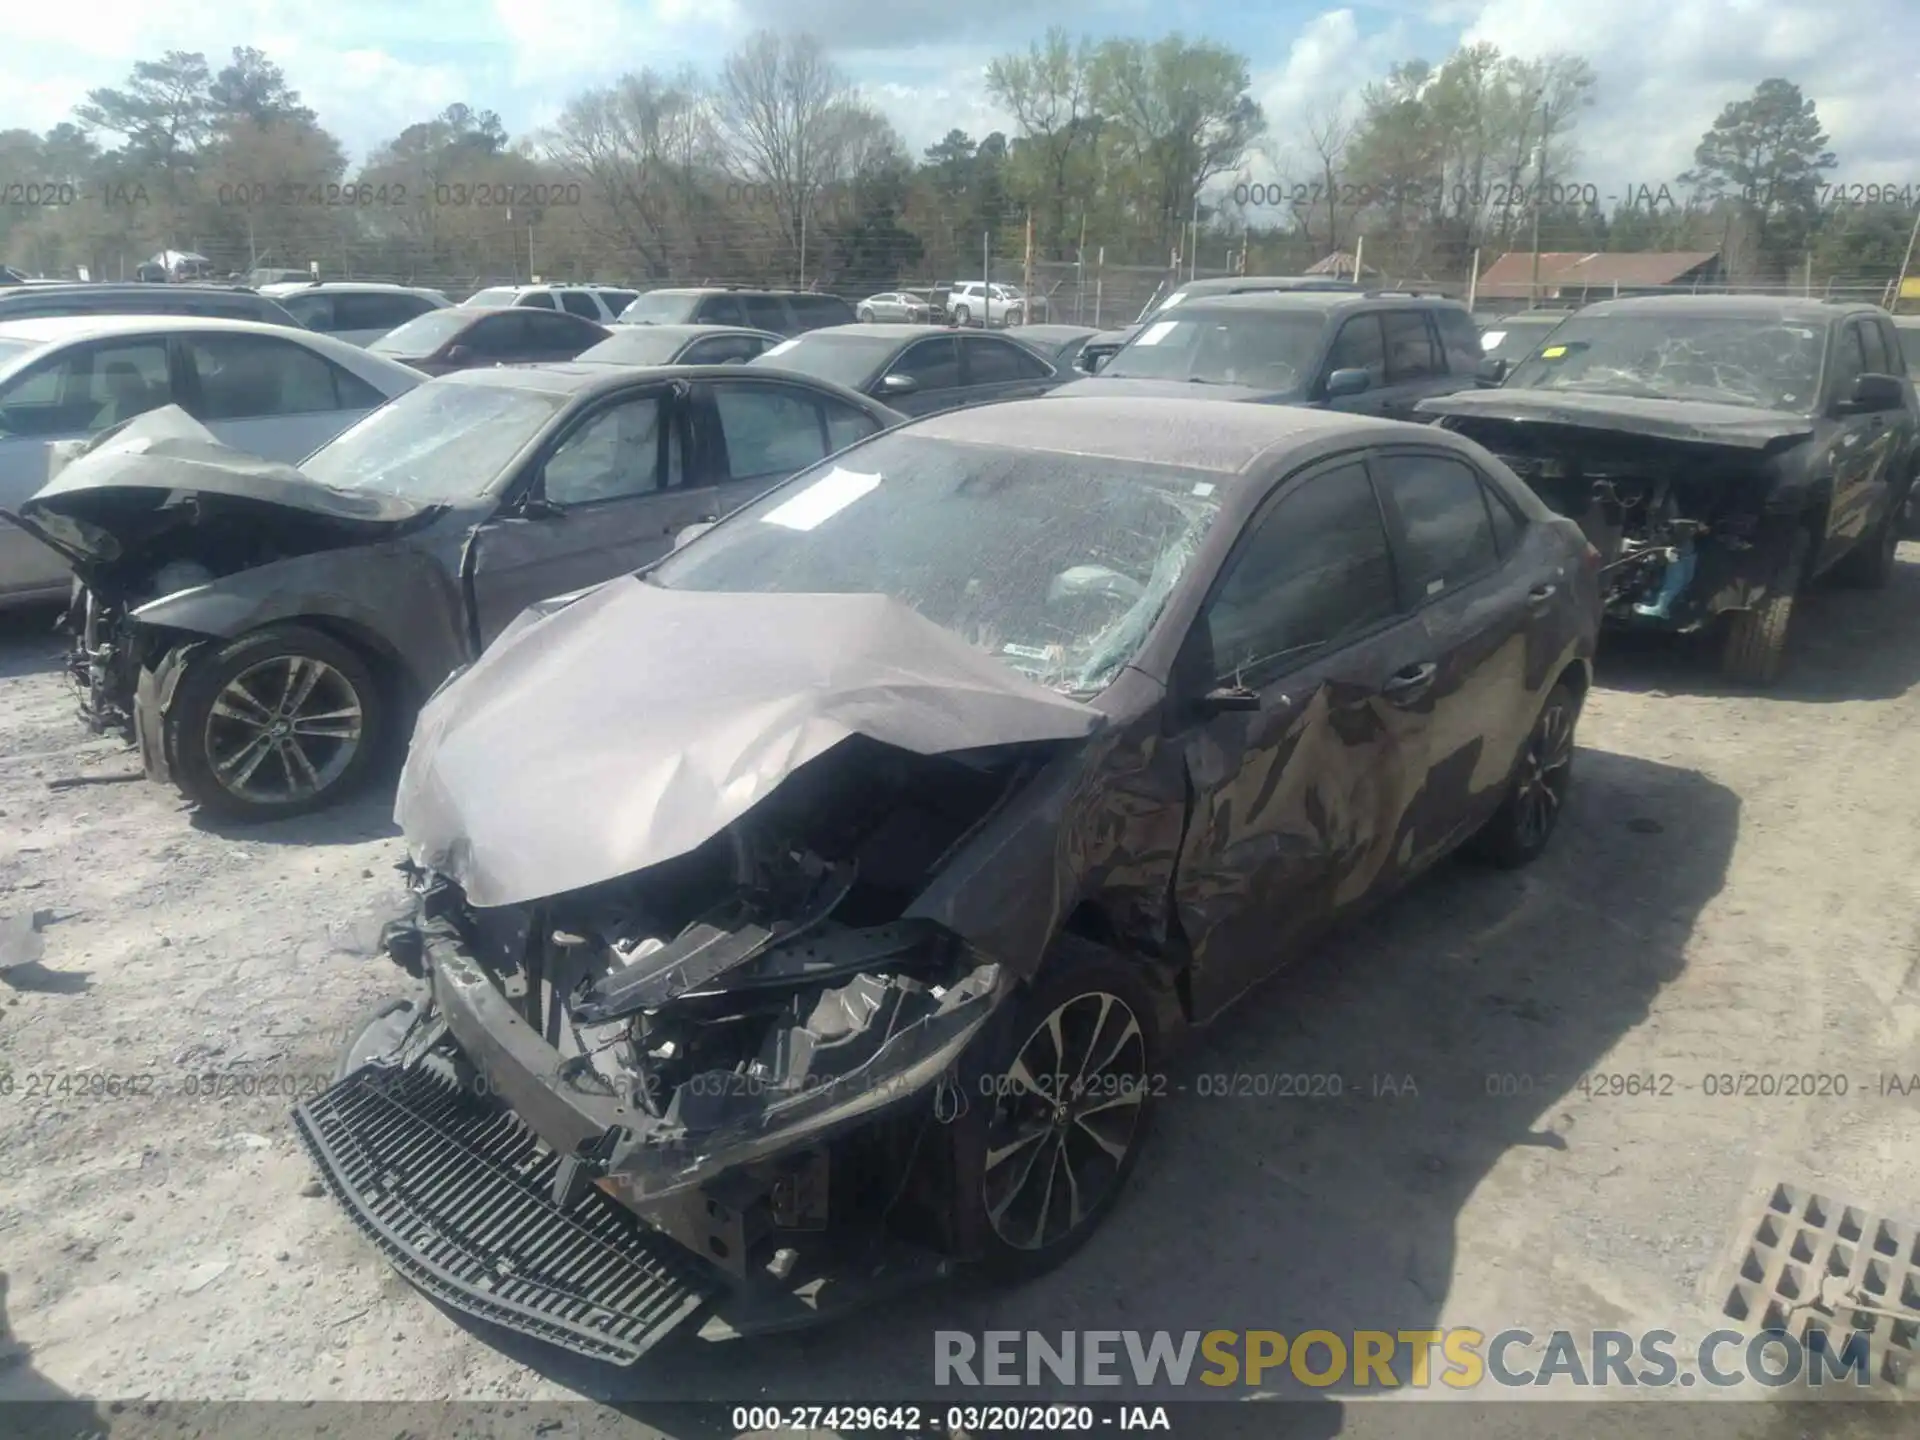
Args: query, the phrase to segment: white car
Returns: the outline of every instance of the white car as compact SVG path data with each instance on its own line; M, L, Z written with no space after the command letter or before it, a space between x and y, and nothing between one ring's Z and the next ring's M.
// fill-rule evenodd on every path
M0 323L0 509L14 511L46 482L56 443L83 440L144 412L175 403L231 447L295 464L366 414L424 381L422 373L331 337L261 323L171 315L64 316ZM14 525L0 518L0 610L65 597L71 587L66 560Z
M1023 293L1016 287L1002 284L988 284L981 281L956 282L949 289L946 304L947 314L956 324L967 325L982 322L989 326L1019 325L1027 319L1032 309Z
M387 283L354 281L321 282L309 281L293 283L281 282L261 286L259 292L275 300L308 329L357 345L367 345L425 312L450 307L451 301L438 290Z
M638 296L639 291L612 286L544 284L487 287L461 302L463 306L481 308L527 307L563 310L601 324L612 324Z

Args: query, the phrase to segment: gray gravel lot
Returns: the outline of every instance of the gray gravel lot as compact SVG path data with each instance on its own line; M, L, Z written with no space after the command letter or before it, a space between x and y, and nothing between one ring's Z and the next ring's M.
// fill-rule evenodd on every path
M322 1086L345 1029L398 975L370 953L374 926L400 899L387 794L308 821L225 835L201 826L172 793L142 782L50 789L48 781L133 768L113 742L90 739L72 713L44 616L0 620L0 916L49 911L43 962L0 979L0 1060L14 1083L0 1098L0 1347L0 1398L616 1400L643 1425L651 1403L680 1398L866 1400L929 1394L935 1328L1357 1329L1664 1328L1695 1337L1720 1325L1717 1275L1750 1196L1785 1179L1882 1215L1920 1220L1920 1097L1877 1094L1876 1076L1920 1074L1920 548L1910 544L1888 593L1817 592L1802 605L1789 678L1767 696L1731 693L1669 644L1614 646L1582 726L1576 797L1546 860L1517 876L1452 863L1262 992L1209 1038L1170 1094L1131 1194L1082 1255L1051 1277L1011 1294L950 1287L804 1335L724 1345L688 1342L631 1373L592 1369L465 1326L399 1281L316 1186L286 1118L288 1095ZM1202 1097L1204 1075L1340 1074L1340 1100ZM1846 1097L1714 1097L1701 1077L1738 1072L1846 1075ZM1608 1096L1593 1074L1673 1075L1672 1094ZM1376 1408L1329 1405L1320 1433L1379 1434ZM1785 1436L1756 1405L1749 1432Z

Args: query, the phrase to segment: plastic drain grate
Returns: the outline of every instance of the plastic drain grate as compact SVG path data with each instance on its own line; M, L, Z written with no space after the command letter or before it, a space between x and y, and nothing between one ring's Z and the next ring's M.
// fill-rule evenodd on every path
M1835 1356L1851 1331L1868 1334L1870 1372L1875 1381L1920 1394L1920 1225L1873 1215L1867 1210L1799 1186L1774 1184L1743 1237L1730 1276L1724 1283L1720 1312L1749 1332L1784 1331L1809 1344L1815 1332L1824 1333Z

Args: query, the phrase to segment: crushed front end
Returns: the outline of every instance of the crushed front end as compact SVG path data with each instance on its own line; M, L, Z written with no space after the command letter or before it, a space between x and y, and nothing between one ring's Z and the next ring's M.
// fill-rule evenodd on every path
M1492 450L1556 512L1576 520L1602 557L1602 591L1609 622L1684 632L1699 629L1722 612L1754 607L1780 582L1805 501L1782 485L1791 443L1763 448L1683 441L1616 430L1453 416L1441 422Z
M426 998L394 1044L294 1113L298 1127L336 1195L400 1270L449 1305L579 1352L628 1363L698 1313L710 1338L808 1323L882 1291L943 1275L968 1245L947 1226L948 1150L940 1132L968 1110L960 1059L1013 988L1011 973L935 922L901 917L932 871L1019 789L1037 761L1014 752L977 765L853 741L839 747L698 849L631 876L529 904L478 908L449 877L409 866L415 913L387 930L389 956L425 984Z

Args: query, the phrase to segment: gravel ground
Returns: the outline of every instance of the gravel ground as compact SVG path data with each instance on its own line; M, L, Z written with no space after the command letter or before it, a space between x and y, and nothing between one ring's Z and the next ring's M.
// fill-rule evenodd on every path
M937 1290L805 1335L713 1346L692 1340L630 1373L591 1368L465 1326L399 1281L319 1189L287 1123L288 1093L318 1089L353 1018L394 988L391 968L370 953L374 926L400 899L387 795L308 821L223 835L145 781L51 789L48 782L125 774L134 764L112 741L89 740L72 714L42 617L9 617L0 636L0 917L43 912L45 958L0 980L0 1062L13 1074L0 1119L0 1398L617 1400L634 1423L676 1398L864 1400L929 1394L934 1328L1415 1329L1443 1325L1709 1330L1720 1324L1718 1273L1750 1198L1784 1179L1896 1219L1920 1220L1920 1097L1875 1094L1877 1075L1920 1073L1920 784L1920 549L1910 544L1887 594L1817 593L1802 605L1790 677L1768 696L1732 694L1672 645L1613 647L1582 726L1576 798L1548 857L1519 876L1451 864L1258 995L1210 1037L1166 1105L1130 1197L1074 1263L1017 1293ZM1340 1100L1200 1097L1199 1074L1340 1073ZM1846 1075L1845 1098L1710 1098L1701 1077L1736 1072ZM1673 1093L1609 1097L1594 1073L1673 1075ZM1378 1407L1329 1405L1320 1433L1374 1434ZM1785 1435L1752 1406L1752 1434Z

